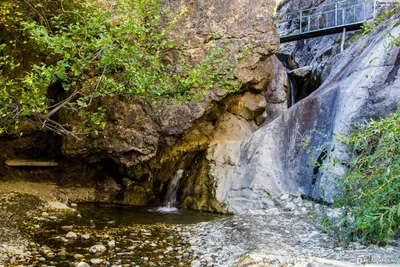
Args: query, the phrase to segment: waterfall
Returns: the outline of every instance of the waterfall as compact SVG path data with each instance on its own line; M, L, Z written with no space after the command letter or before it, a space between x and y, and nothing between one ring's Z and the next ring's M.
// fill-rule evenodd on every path
M289 106L294 106L296 102L295 99L295 89L294 87L292 73L291 75L288 71L288 75L290 90L290 99L291 105Z
M278 57L278 58L283 65L286 69L287 74L289 82L290 92L290 104L289 108L290 107L296 104L295 93L294 80L293 76L288 68L288 62L284 59Z
M184 170L178 170L172 178L168 186L167 194L162 207L159 207L155 209L150 209L149 211L161 213L175 213L179 212L177 206L177 197L179 186L179 184L184 172Z
M178 170L175 174L173 178L171 180L168 186L168 189L165 201L165 207L170 208L176 208L177 200L177 194L178 192L180 179L182 178L184 170Z

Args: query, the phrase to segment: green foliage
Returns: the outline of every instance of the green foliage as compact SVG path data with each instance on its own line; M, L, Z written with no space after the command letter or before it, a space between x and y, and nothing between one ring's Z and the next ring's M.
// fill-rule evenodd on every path
M362 30L365 35L369 34L374 30L377 25L375 20L366 20L361 27Z
M350 224L355 237L363 242L386 242L400 235L400 111L387 118L377 121L372 120L367 124L359 126L347 136L342 136L340 141L349 147L354 156L353 160L348 163L349 170L346 176L340 179L340 183L342 191L338 196L335 205L350 207L351 216L355 222Z
M167 37L185 11L184 9L169 22L164 21L167 10L160 10L158 0L121 0L114 4L104 1L89 0L79 4L70 4L71 10L66 10L61 1L61 11L50 14L39 13L40 20L27 19L18 22L23 33L28 36L35 52L46 56L42 62L33 65L20 77L1 76L0 83L2 90L0 94L0 133L8 128L11 122L29 121L38 126L63 134L71 134L77 138L79 134L90 132L97 133L106 126L105 108L101 107L101 103L112 97L123 96L127 101L137 98L163 99L172 98L183 100L201 99L205 90L217 87L231 92L237 90L238 86L233 84L233 66L229 63L224 46L213 45L203 62L195 66L182 59L171 62L166 61L166 54L174 50L174 42ZM75 133L68 124L60 122L54 118L61 110L72 114L85 122L86 128ZM9 56L1 56L0 61L0 70L4 70L6 65L12 68L14 63ZM48 97L51 89L58 92L56 97Z
M345 161L330 156L329 160L334 164L344 164L347 168L346 176L338 177L339 185L339 192L335 198L334 204L343 211L340 219L330 220L324 215L321 222L325 230L334 235L341 244L346 244L351 241L358 241L366 244L370 243L387 244L391 239L400 237L400 111L380 121L371 120L368 124L358 125L347 135L335 135L336 143L331 147L344 146L349 149L350 159ZM321 163L314 161L315 164L322 168Z
M391 3L394 5L390 9L386 9L379 13L374 20L368 20L364 21L364 23L361 27L363 31L364 34L369 34L373 32L377 26L381 23L386 19L398 14L400 11L400 4L398 3Z

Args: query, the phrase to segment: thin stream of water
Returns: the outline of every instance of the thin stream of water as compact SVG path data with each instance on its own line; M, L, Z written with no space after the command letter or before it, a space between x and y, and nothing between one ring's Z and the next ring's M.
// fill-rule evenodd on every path
M162 213L174 213L178 212L177 203L178 205L177 198L177 197L179 186L180 181L183 175L184 170L178 170L175 174L174 176L169 183L166 198L164 204L164 206L157 208L156 211Z

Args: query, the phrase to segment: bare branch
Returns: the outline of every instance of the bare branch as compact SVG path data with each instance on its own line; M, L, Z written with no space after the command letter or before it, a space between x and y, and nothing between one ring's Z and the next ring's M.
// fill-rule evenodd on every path
M23 118L25 119L37 128L41 130L45 130L43 129L49 130L60 135L64 135L73 137L77 142L82 140L82 138L78 137L78 133L75 133L66 129L64 126L50 119L46 120L44 124L39 125L36 121L28 117ZM35 116L39 119L40 115ZM84 135L88 135L86 134L81 134Z
M90 100L88 104L90 106L93 99L95 95L95 94L97 91L104 78L106 70L107 70L107 66L109 65L106 65L103 70L102 74L98 83L97 84L95 89L92 95L91 96Z
M50 111L50 112L45 115L43 115L49 119L52 115L53 115L67 104L73 99L73 97L77 95L78 91L77 88L69 97L53 106L57 106L55 108Z

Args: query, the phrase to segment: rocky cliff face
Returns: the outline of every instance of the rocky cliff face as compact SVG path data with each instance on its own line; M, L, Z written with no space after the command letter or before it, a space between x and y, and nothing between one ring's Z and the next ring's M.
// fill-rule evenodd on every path
M232 212L252 212L274 206L271 197L286 193L309 196L332 201L335 192L336 176L331 173L342 174L345 166L334 166L326 160L325 154L331 153L336 157L343 158L347 157L345 148L337 147L333 151L334 133L346 133L357 123L361 123L372 118L377 119L395 111L400 105L399 50L398 46L389 46L391 36L399 36L398 16L385 21L372 33L347 42L345 51L341 53L337 35L296 42L289 50L286 46L285 52L291 54L301 68L311 64L312 74L319 74L322 84L317 91L285 112L271 123L263 127L247 138L235 152L230 155L232 175L229 183L220 185L219 190L225 192L220 198ZM322 169L316 168L303 144L307 141L309 150L313 151L313 157L323 165Z
M216 199L215 184L225 183L225 178L214 174L221 164L225 166L230 149L228 144L238 145L262 124L270 121L287 108L286 94L287 88L286 72L275 56L279 46L279 40L275 33L272 18L275 7L275 0L221 1L166 1L161 4L169 8L171 16L177 13L184 7L187 11L172 34L177 49L166 56L166 60L173 61L185 56L193 65L203 60L213 43L218 47L226 45L229 59L236 64L235 74L238 83L242 85L242 89L236 93L221 92L216 87L207 92L203 101L180 102L163 104L140 100L128 102L117 99L105 104L108 108L108 119L105 131L98 136L91 136L79 142L67 137L58 142L61 146L61 152L58 156L66 156L69 161L68 167L80 165L86 168L97 166L97 172L105 172L107 182L112 177L120 186L114 200L128 204L148 205L161 202L166 192L168 183L178 170L184 170L179 193L179 199L183 206L189 208L214 211L220 211L224 209ZM239 62L238 57L250 45L252 48L243 62ZM13 152L3 156L3 161L20 154L14 146ZM94 175L89 171L85 171L85 182L94 179ZM110 196L105 199L110 202Z

